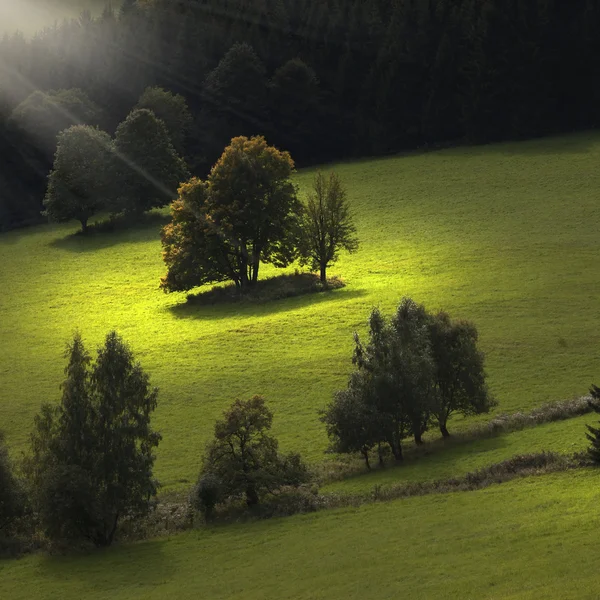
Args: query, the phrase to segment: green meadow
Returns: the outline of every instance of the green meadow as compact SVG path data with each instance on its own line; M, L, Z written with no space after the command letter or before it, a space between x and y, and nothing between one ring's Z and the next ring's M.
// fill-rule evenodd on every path
M262 393L275 413L274 430L283 448L301 451L310 462L321 461L328 443L317 412L346 381L350 369L354 330L363 331L372 306L391 311L403 295L476 323L486 355L490 388L500 403L497 412L525 411L543 402L583 394L600 375L599 251L600 135L590 134L476 148L462 148L334 165L348 189L362 246L357 254L345 256L330 271L345 280L346 288L327 293L253 305L188 306L183 294L166 295L157 288L163 270L158 219L128 231L77 236L78 225L47 225L0 235L0 423L15 456L25 449L33 417L42 402L59 400L64 365L63 348L77 327L91 350L96 348L110 328L118 329L161 391L154 426L163 434L155 471L166 489L184 488L194 481L215 420L233 399ZM304 169L296 177L303 197L315 173ZM455 430L465 426L465 421L457 418L449 424ZM276 270L263 267L262 277L274 275ZM554 425L575 435L565 423ZM528 435L529 429L506 439Z
M131 600L208 598L212 600L287 599L448 599L532 599L580 600L597 598L600 579L597 567L600 489L598 471L581 471L528 478L474 492L434 495L266 521L196 530L168 538L123 546L85 556L57 557L41 555L0 563L0 592L12 600L96 599Z

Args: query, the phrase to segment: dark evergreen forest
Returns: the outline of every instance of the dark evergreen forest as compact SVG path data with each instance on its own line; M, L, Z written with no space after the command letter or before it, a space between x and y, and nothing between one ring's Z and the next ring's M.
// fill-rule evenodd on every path
M147 86L160 86L185 96L195 120L184 147L191 171L203 177L233 135L264 134L269 142L290 151L299 166L335 159L384 154L439 144L523 138L594 127L600 113L600 3L596 0L143 0L126 0L121 11L106 10L98 19L84 13L80 19L57 24L28 39L16 32L0 41L0 230L40 220L39 214L53 151L39 144L35 137L10 123L14 108L35 90L81 89L101 108L101 127L112 134Z

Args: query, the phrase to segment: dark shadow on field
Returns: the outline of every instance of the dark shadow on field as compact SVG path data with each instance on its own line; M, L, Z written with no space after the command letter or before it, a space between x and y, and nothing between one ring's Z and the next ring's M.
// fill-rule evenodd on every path
M600 143L600 135L596 132L587 131L567 135L526 139L465 147L469 154L484 155L527 156L541 156L579 154L589 153L595 144Z
M165 309L178 319L216 320L227 319L234 317L245 317L252 318L283 313L309 306L321 305L325 308L332 306L339 302L354 299L366 295L366 291L361 289L354 290L342 289L323 291L293 297L268 301L261 303L247 303L243 302L218 304L208 306L195 304L187 302L170 306Z
M49 245L55 248L75 253L92 252L124 243L140 243L160 239L160 230L171 220L170 215L156 212L142 215L134 223L129 219L118 218L98 221L91 225L86 233L79 231L61 238L53 240Z
M53 556L46 556L40 561L37 569L41 577L58 585L62 582L74 583L78 586L77 593L82 598L86 597L86 589L96 595L109 598L119 589L121 594L128 588L142 590L146 586L156 586L171 578L174 570L172 565L163 552L164 540L154 540L135 544L127 543L104 549L92 550L85 554L77 554Z

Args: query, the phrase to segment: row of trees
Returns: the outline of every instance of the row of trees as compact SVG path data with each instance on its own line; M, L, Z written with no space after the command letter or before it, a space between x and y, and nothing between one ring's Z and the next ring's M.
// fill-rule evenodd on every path
M232 281L241 292L257 282L261 261L283 268L299 257L301 262L320 272L321 282L326 283L326 270L337 258L341 249L353 252L359 247L345 188L334 172L327 177L320 173L316 176L306 207L298 200L296 187L290 178L294 170L294 163L289 153L268 145L263 137L238 137L233 139L211 171L206 181L194 177L179 188L179 197L171 207L172 222L162 230L163 258L169 270L160 285L166 292L183 291L208 283Z
M195 121L184 147L192 171L203 176L231 137L263 134L278 146L288 148L302 165L333 158L391 152L426 144L467 139L481 141L538 135L597 125L598 117L600 42L595 34L600 24L600 9L594 0L515 0L398 0L394 2L354 0L147 0L140 2L127 0L119 13L109 9L96 19L89 15L51 27L28 40L18 33L0 40L0 162L12 166L0 174L0 220L5 227L38 212L49 163L39 158L35 140L10 128L7 122L14 108L33 91L82 89L103 114L102 128L112 134L146 86L164 86L186 97Z
M422 436L430 426L436 424L444 438L450 435L447 426L451 414L473 415L487 412L496 405L487 388L483 353L477 348L478 334L474 325L466 321L454 321L445 313L432 314L409 298L404 298L391 319L387 319L375 308L369 318L369 339L365 344L356 333L353 361L356 368L350 377L347 388L336 393L332 401L322 415L334 451L344 453L360 452L369 468L369 454L373 448L378 448L380 463L387 449L397 461L403 460L402 441L411 435L417 444L422 444Z
M64 222L74 219L79 220L85 233L89 218L102 210L115 214L137 214L169 204L175 197L179 183L190 176L185 161L177 153L176 146L181 147L189 116L184 99L159 88L150 88L143 93L136 107L117 128L114 140L107 133L92 125L73 125L56 135L56 126L62 126L60 119L54 128L43 130L44 143L50 147L58 141L44 201L45 215L58 222ZM43 107L41 120L53 121L53 115L68 111L63 106L57 107L56 101L48 101ZM32 99L28 98L18 109L23 129L32 122L31 107Z

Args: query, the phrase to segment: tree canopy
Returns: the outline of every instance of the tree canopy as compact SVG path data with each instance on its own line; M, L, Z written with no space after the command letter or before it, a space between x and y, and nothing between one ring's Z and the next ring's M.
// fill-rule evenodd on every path
M87 231L88 219L104 207L111 188L110 175L109 171L112 159L112 140L108 134L90 126L74 126L59 134L53 169L50 174L47 191L44 201L45 215L58 222L64 222L74 219L80 221L83 231Z
M211 171L207 180L193 179L180 188L179 198L172 206L172 223L164 227L162 235L163 257L169 271L160 284L166 292L187 290L205 283L232 280L243 291L257 281L261 261L280 267L288 266L294 259L298 248L299 222L302 207L296 196L296 190L290 178L293 172L294 164L289 154L268 145L264 137L238 137L233 139Z
M403 459L402 440L411 435L417 444L422 443L422 435L436 421L443 436L448 437L447 420L453 412L469 415L488 412L496 404L487 389L483 355L477 347L477 330L473 324L465 321L452 321L446 313L432 314L409 298L403 298L392 318L386 319L377 308L370 314L368 339L365 343L356 333L353 361L356 368L350 376L347 388L338 392L322 414L321 419L325 424L334 451L347 453L360 452L369 466L369 452L377 445L381 453L381 444L388 447L397 461Z
M93 363L78 333L67 347L66 355L68 359L60 404L44 404L35 421L34 431L31 437L31 452L26 462L26 471L32 484L34 505L46 534L52 539L86 539L98 546L111 545L120 519L146 514L157 489L157 483L153 477L154 450L162 437L150 427L150 420L157 403L157 390L150 387L148 376L134 359L132 351L114 331L108 334Z
M307 479L307 471L298 454L290 454L283 456L278 453L278 442L269 432L272 425L273 416L261 396L255 396L246 401L236 400L215 425L214 439L208 446L201 475L204 479L210 475L216 477L220 483L224 497L244 496L248 505L253 506L259 503L261 496L266 493L271 493L286 485L298 485Z
M301 248L300 247L301 264L308 264L314 270L319 271L321 282L326 283L326 270L330 265L338 260L340 250L345 250L351 253L358 249L358 239L347 199L346 191L339 177L333 171L327 178L320 171L315 178L302 219Z
M113 212L138 213L165 206L176 197L179 184L189 176L184 160L178 155L170 139L167 128L163 121L159 120L152 111L145 109L137 109L132 111L118 127L115 135L112 173L114 180L113 192L111 196L110 206Z

